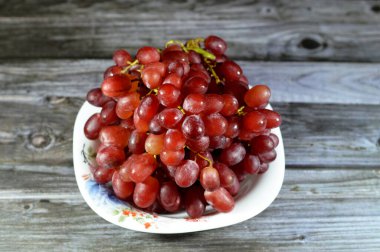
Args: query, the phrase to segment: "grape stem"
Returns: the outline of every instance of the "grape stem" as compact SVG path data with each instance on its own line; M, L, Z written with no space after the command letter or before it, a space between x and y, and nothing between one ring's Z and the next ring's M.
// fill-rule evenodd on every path
M177 44L181 46L182 50L186 52L187 53L188 51L186 47L181 41L177 40L170 40L165 44L165 48L166 48L171 45L173 44Z
M202 155L198 152L196 152L189 147L187 146L185 147L194 153L201 158L205 160L209 163L210 166L212 166L213 162L209 159Z
M178 106L177 108L184 114L186 114L182 106Z
M209 69L211 73L213 77L214 77L217 84L220 84L221 82L220 78L219 78L214 69L215 65L212 65L210 61L211 60L205 59L205 61L208 67L208 71Z
M241 106L237 111L236 113L238 116L242 116L246 114L246 112L244 112L244 110L245 106Z
M126 62L130 64L122 70L121 73L126 74L131 67L138 64L140 62L136 59L135 61L131 62L127 61L129 62Z

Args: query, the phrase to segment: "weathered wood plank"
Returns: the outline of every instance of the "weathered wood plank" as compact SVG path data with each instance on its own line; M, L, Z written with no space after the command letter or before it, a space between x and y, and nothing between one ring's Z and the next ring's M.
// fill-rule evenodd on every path
M286 160L287 165L302 167L362 167L380 167L380 150L378 142L379 137L380 113L379 106L371 105L342 105L291 103L292 104L274 103L274 108L282 114L283 118L282 132L284 137ZM21 170L26 169L36 169L49 170L51 166L58 168L63 166L70 167L72 162L72 130L76 114L83 100L76 98L64 98L60 99L47 99L40 101L14 101L0 102L0 107L4 108L0 115L0 168ZM65 168L61 172L66 172Z
M2 1L0 6L0 58L26 57L30 58L39 57L94 58L109 57L115 48L126 47L134 53L138 47L149 44L161 47L168 39L184 39L208 35L210 31L223 37L230 43L229 56L242 59L277 60L306 60L349 61L380 61L380 42L378 2L374 0L346 1L289 1L282 0L270 1L218 1L214 0L200 1L125 1L46 1L42 5L37 1L26 1L17 0L12 2Z
M225 251L251 251L256 248L262 251L277 251L281 250L298 251L308 250L313 251L326 249L326 245L331 250L337 251L357 249L359 243L361 251L376 251L380 244L380 216L379 205L372 199L331 199L309 200L305 194L305 199L294 200L288 199L278 199L265 211L258 216L242 223L233 226L210 231L178 235L154 235L125 230L108 223L99 217L88 208L82 200L64 200L60 199L50 200L22 200L0 201L0 212L7 218L0 218L1 227L0 232L0 249L7 251L42 251L61 250L92 251L96 250L107 251L123 250L134 251L195 251L220 251L221 247Z
M272 102L333 103L364 104L380 104L380 64L367 63L335 63L285 62L258 62L240 61L244 71L252 84L267 83L272 89ZM9 100L41 99L47 96L84 97L89 89L100 85L102 78L102 72L112 63L112 59L107 60L26 60L0 61L0 101Z

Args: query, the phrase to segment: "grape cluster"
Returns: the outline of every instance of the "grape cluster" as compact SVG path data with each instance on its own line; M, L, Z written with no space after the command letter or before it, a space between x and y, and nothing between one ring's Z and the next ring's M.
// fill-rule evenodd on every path
M85 124L84 131L86 138L100 142L96 157L96 163L92 165L92 176L97 183L111 186L116 196L148 211L161 212L175 212L185 209L190 217L195 218L203 216L207 203L220 212L230 212L235 204L233 197L239 192L240 184L248 174L259 174L267 172L268 164L277 158L275 148L280 141L270 130L281 125L281 116L276 112L265 108L272 94L266 85L257 85L249 88L248 81L239 65L226 56L227 45L224 40L216 36L210 36L205 39L192 39L183 44L179 41L169 41L163 50L151 47L141 47L134 58L125 50L116 50L113 56L115 65L106 69L101 87L90 90L87 95L87 101L94 106L101 107L101 112L92 115Z

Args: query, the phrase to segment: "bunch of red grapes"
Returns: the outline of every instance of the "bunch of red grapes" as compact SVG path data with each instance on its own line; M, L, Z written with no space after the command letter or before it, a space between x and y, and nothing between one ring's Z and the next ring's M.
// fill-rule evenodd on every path
M95 182L109 185L117 197L145 210L159 213L176 212L185 209L191 218L197 218L203 216L207 203L220 212L230 212L235 204L233 196L238 194L241 182L250 174L259 174L267 172L268 164L277 158L275 148L280 141L270 130L281 125L281 116L276 112L265 108L268 104L271 93L267 85L256 85L251 88L240 66L225 55L227 45L224 40L216 36L210 36L205 39L192 39L183 44L179 41L169 41L163 50L152 47L143 47L138 50L135 59L125 50L116 50L113 56L115 65L106 69L101 87L90 90L87 95L87 101L94 106L101 107L101 112L91 116L83 127L86 138L100 141L92 171Z

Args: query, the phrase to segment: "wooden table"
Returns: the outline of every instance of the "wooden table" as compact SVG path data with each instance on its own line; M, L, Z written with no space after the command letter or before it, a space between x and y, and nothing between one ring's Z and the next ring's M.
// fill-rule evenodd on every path
M159 251L324 251L329 250L380 251L380 11L380 1L332 1L328 0L312 1L293 0L259 1L156 1L139 0L129 1L57 1L0 1L0 251L102 251L111 250L132 251L136 250ZM282 128L286 153L286 173L283 187L278 197L270 207L255 218L233 226L205 232L177 235L154 235L129 231L111 224L96 215L84 202L76 185L72 162L72 133L75 116L84 99L87 89L100 85L103 69L112 64L111 56L114 49L124 47L133 52L142 45L162 46L169 39L186 39L211 34L223 36L229 43L228 53L242 64L251 83L268 83L273 91L273 106L282 113L284 120Z

